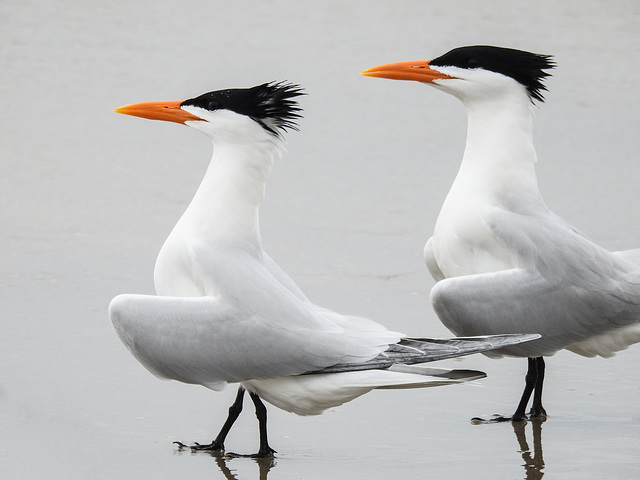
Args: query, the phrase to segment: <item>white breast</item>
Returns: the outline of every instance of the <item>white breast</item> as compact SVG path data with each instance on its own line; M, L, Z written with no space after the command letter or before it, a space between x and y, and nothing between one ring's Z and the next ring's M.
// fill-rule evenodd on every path
M482 194L473 194L460 195L460 189L452 189L443 206L435 226L433 238L431 242L432 255L445 278L493 272L521 266L522 262L515 251L498 238L492 228L491 216L497 207L494 200L490 196Z

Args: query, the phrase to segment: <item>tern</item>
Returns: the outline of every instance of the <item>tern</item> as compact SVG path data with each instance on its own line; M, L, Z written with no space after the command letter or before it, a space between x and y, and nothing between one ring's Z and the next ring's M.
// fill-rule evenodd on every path
M485 353L490 357L512 356L528 358L528 368L523 395L513 415L494 419L518 421L526 418L525 411L532 393L533 397L529 418L547 416L542 404L545 358L564 348L583 356L610 357L616 352L640 341L640 250L609 252L588 239L582 233L548 210L540 194L534 167L537 159L532 137L535 101L543 102L544 81L555 64L551 56L492 46L468 46L454 49L434 60L393 63L370 68L361 73L366 76L423 82L458 98L464 105L468 119L466 146L458 173L440 211L433 232L424 249L425 262L436 283L431 292L432 305L442 323L456 335L486 335L516 332L537 332L542 337L532 342Z
M209 445L192 444L193 450L222 450L227 435L241 411L245 390L251 395L259 422L260 445L256 457L274 455L267 439L266 408L261 399L287 411L302 415L314 415L349 401L376 388L413 388L452 384L485 377L482 371L435 369L416 364L484 351L537 338L533 335L498 336L467 339L415 339L396 333L369 319L335 313L312 303L262 248L259 225L259 209L273 162L282 154L286 129L296 129L301 110L295 99L304 93L298 85L271 82L250 88L213 91L185 101L139 103L115 109L118 113L185 124L207 135L213 143L213 157L197 192L160 250L154 270L155 295L122 294L111 300L109 315L118 336L134 356L156 376L220 390L230 383L239 383L238 395L218 436Z

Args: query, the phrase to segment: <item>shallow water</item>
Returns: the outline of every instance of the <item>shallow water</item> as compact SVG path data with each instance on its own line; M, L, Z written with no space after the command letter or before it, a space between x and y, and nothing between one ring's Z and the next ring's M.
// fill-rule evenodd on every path
M475 356L440 365L484 370L490 376L477 384L417 391L377 391L318 417L298 417L270 408L270 441L279 453L272 466L246 458L228 459L176 450L173 440L209 442L224 418L235 389L216 394L199 387L157 381L130 356L113 333L105 311L110 299L120 292L152 292L152 269L157 251L197 187L211 153L208 139L184 127L115 115L114 107L138 101L184 99L207 91L284 79L304 85L302 132L289 134L288 154L274 169L262 215L264 246L316 302L340 311L370 316L393 328L413 335L449 336L429 307L428 292L433 284L421 262L422 250L457 168L464 144L465 114L456 100L419 84L360 77L357 72L380 63L434 57L458 45L487 43L555 54L558 64L536 122L540 185L549 207L611 250L640 246L640 224L637 211L639 99L640 6L634 1L537 2L525 7L509 1L409 2L178 1L58 1L1 3L0 58L2 148L0 152L1 270L0 465L6 478L313 478L509 478L618 479L640 477L640 387L637 381L638 346L609 359L584 359L563 351L547 361L546 423L470 425L471 416L511 412L519 395L526 362L516 359L497 361ZM231 450L246 453L257 449L257 428L249 405L226 443Z

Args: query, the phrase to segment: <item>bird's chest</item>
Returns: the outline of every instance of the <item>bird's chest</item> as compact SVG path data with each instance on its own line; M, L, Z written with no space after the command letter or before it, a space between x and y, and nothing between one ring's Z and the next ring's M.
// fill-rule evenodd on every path
M169 296L201 296L214 294L211 284L202 265L198 262L195 245L191 242L187 242L179 232L172 232L165 242L157 257L154 272L154 282L157 295Z
M458 202L445 203L435 226L431 247L433 256L445 278L491 272L513 268L519 264L516 254L503 241L496 236L492 223L492 216L495 206L481 198L462 204Z

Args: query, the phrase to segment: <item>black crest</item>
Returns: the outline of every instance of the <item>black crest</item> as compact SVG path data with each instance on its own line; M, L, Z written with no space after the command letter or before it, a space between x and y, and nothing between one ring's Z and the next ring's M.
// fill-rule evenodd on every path
M245 89L229 89L210 92L182 102L181 106L196 106L211 111L223 109L230 110L240 114L248 116L257 122L273 135L279 136L288 129L298 130L296 121L300 116L301 109L293 98L304 94L301 86L280 82L272 82Z
M542 93L546 88L543 83L544 78L551 75L544 71L556 67L551 56L532 53L520 50L491 46L467 46L457 48L431 61L429 65L440 66L452 66L469 69L481 68L511 77L526 87L531 97L540 101L544 101Z

